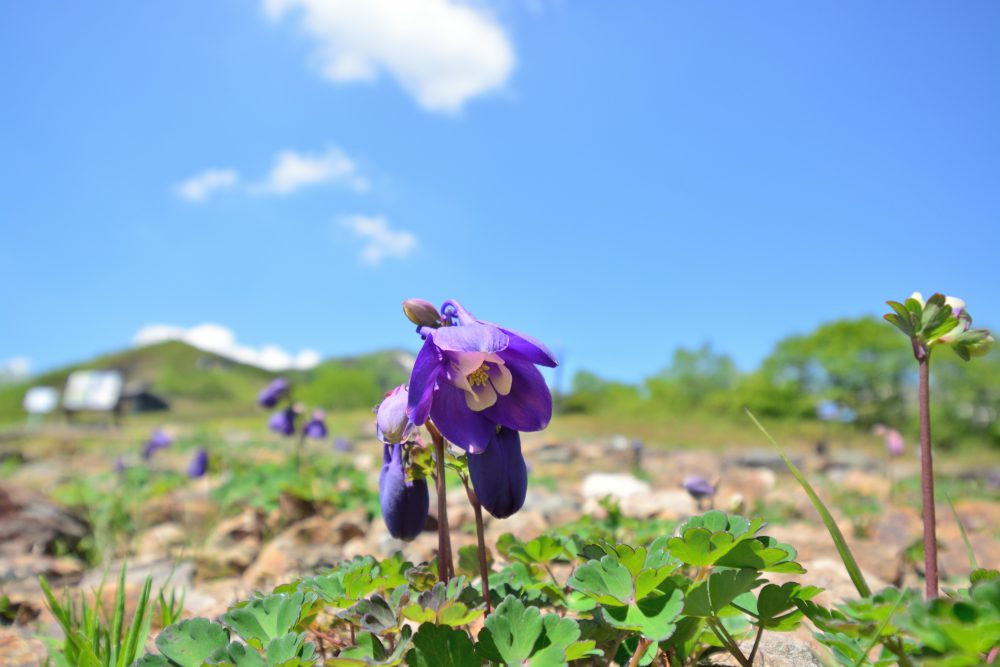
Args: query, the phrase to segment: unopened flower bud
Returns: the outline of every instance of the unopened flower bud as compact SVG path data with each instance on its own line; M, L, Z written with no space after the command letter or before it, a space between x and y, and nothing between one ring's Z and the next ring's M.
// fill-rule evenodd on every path
M429 495L426 478L407 480L403 460L403 444L396 443L392 445L384 445L384 460L379 482L380 505L385 523L391 535L395 538L407 541L414 540L425 527L429 509Z
M527 489L527 467L522 453L519 432L506 427L500 427L491 439L484 452L477 454L470 453L468 457L469 475L475 492L481 504L490 514L499 519L507 518L520 510L525 501Z
M394 444L407 441L415 435L416 427L407 415L407 407L409 395L405 385L400 385L388 393L376 411L377 438L385 444Z
M441 326L441 316L436 307L426 300L412 298L403 301L403 309L405 314L409 320L418 326L424 326L436 328Z

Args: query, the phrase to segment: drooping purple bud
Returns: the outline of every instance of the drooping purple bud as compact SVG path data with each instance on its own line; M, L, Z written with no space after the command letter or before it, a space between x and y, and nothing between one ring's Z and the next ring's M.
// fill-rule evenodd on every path
M393 537L406 541L410 541L417 537L426 524L429 508L429 493L426 479L407 480L403 464L403 446L399 442L391 445L384 445L384 461L379 480L380 505L386 526Z
M173 440L168 434L161 429L155 429L144 447L142 454L143 459L148 461L152 458L156 451L167 448L172 444Z
M270 419L268 425L271 430L275 432L287 436L292 436L295 432L295 422L297 415L296 411L292 407L288 407L273 414Z
M403 301L403 309L406 316L409 320L418 326L424 326L436 328L441 326L441 315L432 303L422 299L411 298Z
M275 379L270 383L259 393L258 400L258 404L263 407L270 408L275 407L282 398L289 392L291 385L287 379L279 377Z
M407 441L416 434L417 428L407 415L407 406L409 397L406 385L400 385L386 394L385 398L376 410L377 438L385 444L394 444Z
M716 492L716 487L703 477L698 475L692 475L685 478L683 482L683 486L688 493L696 500L700 500L704 498L708 498L714 496Z
M341 437L334 438L334 450L342 452L348 452L353 451L353 446L351 442L345 438Z
M325 413L321 410L315 410L310 420L304 425L303 430L306 437L317 439L325 439L327 436L327 428L325 422Z
M208 452L204 449L199 449L195 454L190 463L187 473L190 478L200 478L207 472L209 461Z
M469 474L474 490L482 505L490 514L499 519L507 518L520 510L525 501L528 482L527 466L522 453L519 432L506 427L499 427L485 451L479 454L468 454L468 462Z

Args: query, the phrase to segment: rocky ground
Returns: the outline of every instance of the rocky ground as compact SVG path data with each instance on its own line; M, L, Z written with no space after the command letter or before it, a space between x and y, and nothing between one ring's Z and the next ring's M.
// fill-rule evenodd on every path
M487 520L487 544L508 531L526 540L584 515L605 512L598 501L609 495L619 500L622 513L631 518L680 520L700 509L680 484L687 475L698 474L718 482L715 507L763 517L770 523L768 533L797 548L809 582L827 589L820 601L827 604L855 593L819 518L774 451L739 448L715 451L646 449L636 452L626 438L589 442L557 442L543 436L524 439L532 481L524 509L506 521ZM143 579L151 573L155 585L183 591L185 616L218 616L233 601L359 554L387 555L398 549L412 562L430 559L436 546L436 532L428 531L409 544L391 539L380 520L370 521L362 507L344 511L289 500L268 516L252 509L220 519L209 494L219 480L208 478L175 490L147 509L143 529L130 543L127 599L133 604ZM43 575L56 585L94 592L105 576L105 568L89 568L65 549L85 536L88 525L50 499L45 492L95 462L92 454L26 461L0 483L0 591L13 605L0 629L0 665L43 665L45 651L38 637L59 635L43 603L36 577ZM888 480L883 460L845 451L833 456L801 455L798 460L825 497L874 587L886 583L919 584L917 565L905 554L921 532L920 513ZM1000 505L980 493L958 496L955 503L981 567L1000 567ZM938 508L943 576L959 578L970 570L958 527L946 504ZM807 633L787 638L770 632L762 653L763 665L807 665ZM449 522L454 530L455 548L474 542L471 511L460 488L449 493ZM375 488L380 461L375 444L350 454L354 465L368 474ZM977 489L990 488L990 470L944 469L941 474L967 478ZM896 479L914 476L917 461L898 461L892 470ZM115 594L112 581L101 592L109 601ZM120 563L114 562L106 570L116 574Z

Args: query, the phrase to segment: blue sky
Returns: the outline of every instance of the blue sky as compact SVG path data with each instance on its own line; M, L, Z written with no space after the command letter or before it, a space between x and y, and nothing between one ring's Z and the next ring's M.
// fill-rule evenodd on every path
M542 0L494 2L347 0L193 0L167 3L25 2L0 4L0 301L0 361L23 357L37 370L126 346L148 324L182 328L213 322L228 328L248 355L271 343L294 355L303 349L336 356L417 342L398 305L407 296L461 299L476 315L529 332L565 354L568 371L584 368L632 381L665 366L675 346L711 342L749 369L782 337L837 317L880 312L883 300L939 290L965 297L978 323L1000 325L1000 4L995 2L617 3Z

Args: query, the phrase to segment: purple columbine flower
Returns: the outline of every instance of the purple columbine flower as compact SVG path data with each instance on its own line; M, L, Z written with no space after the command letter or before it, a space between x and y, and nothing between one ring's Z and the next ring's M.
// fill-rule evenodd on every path
M349 452L353 450L353 446L351 442L345 438L341 437L335 437L333 445L335 450L342 452Z
M303 430L306 437L321 440L327 438L327 428L325 422L325 413L321 410L315 410L312 415L311 419L304 425Z
M258 395L258 404L263 407L270 408L275 407L282 398L289 392L291 385L287 379L279 377L275 379L264 388Z
M295 432L295 421L297 417L297 413L292 407L288 407L273 414L270 419L268 425L271 430L275 432L287 436L292 436Z
M401 385L386 393L384 399L376 409L377 438L385 444L393 444L408 441L414 437L418 429L407 415L408 391L405 385Z
M683 482L683 486L688 493L696 500L700 502L703 498L709 498L715 495L716 491L715 486L702 476L696 475L692 475L685 478Z
M190 478L200 478L206 474L208 467L209 459L207 450L203 449L199 449L195 454L190 463L187 473Z
M520 510L524 503L528 484L528 470L521 448L520 436L518 432L505 427L499 427L486 450L480 454L469 454L468 459L469 476L476 494L481 504L490 514L499 519L507 518Z
M400 442L391 445L384 444L383 466L379 478L379 488L380 504L384 520L389 532L393 537L406 541L410 541L417 537L426 524L429 507L429 493L426 479L407 480L403 462L403 446Z
M143 459L148 461L152 458L156 451L167 448L172 444L173 440L168 434L161 429L154 430L149 439L145 444L142 454Z
M539 342L527 336L488 322L477 320L456 301L450 300L443 305L442 312L452 325L439 328L422 327L418 330L426 340L415 361L410 380L407 413L416 425L423 425L429 417L447 439L471 453L477 454L486 451L498 425L517 431L537 431L546 428L552 413L552 398L545 381L535 365L554 367L557 363L552 354Z

